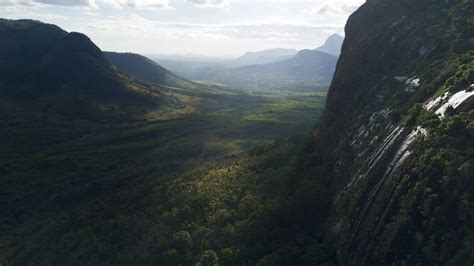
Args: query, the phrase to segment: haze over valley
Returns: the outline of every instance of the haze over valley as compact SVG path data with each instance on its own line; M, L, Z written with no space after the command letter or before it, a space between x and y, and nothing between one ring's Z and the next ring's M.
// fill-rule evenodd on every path
M310 91L326 92L331 81L342 45L343 37L337 34L332 34L323 45L312 50L308 49L298 51L294 49L284 49L278 48L255 52L248 52L233 60L190 60L179 56L173 60L169 56L162 59L158 56L152 56L158 62L167 68L189 79L210 81L234 88L243 88L248 90L267 91L287 91L292 92L299 91L312 92Z

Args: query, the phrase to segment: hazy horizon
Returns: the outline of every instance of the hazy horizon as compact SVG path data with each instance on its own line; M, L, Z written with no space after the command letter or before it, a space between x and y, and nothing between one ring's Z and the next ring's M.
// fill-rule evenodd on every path
M339 0L335 1L323 0L292 1L266 0L257 3L246 0L73 0L69 1L47 0L5 0L0 3L0 17L11 19L33 19L57 25L68 31L75 31L87 34L102 50L122 52L132 52L144 54L169 55L187 55L221 57L238 57L249 51L258 51L275 48L312 49L318 47L331 35L335 33L343 35L345 24L349 16L364 0Z

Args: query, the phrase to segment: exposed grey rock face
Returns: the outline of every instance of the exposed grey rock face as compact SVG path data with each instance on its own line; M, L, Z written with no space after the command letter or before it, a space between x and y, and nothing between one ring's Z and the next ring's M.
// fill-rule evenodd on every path
M474 237L465 231L473 225L459 217L471 217L472 212L461 211L462 198L474 191L471 180L463 169L471 169L472 162L461 154L473 154L474 149L472 131L469 126L472 120L473 96L469 86L473 83L473 57L468 53L473 51L472 33L456 21L469 21L474 15L464 12L474 5L465 1L402 1L372 0L365 4L351 16L346 27L346 35L341 55L329 93L326 111L315 141L315 149L333 164L334 179L331 187L336 191L327 227L341 230L331 230L330 236L338 239L339 258L342 265L365 265L433 263L454 264L461 262L462 258L470 260L469 247L462 243L471 243ZM433 164L427 156L448 156ZM443 36L447 32L441 29L450 29L460 35ZM459 172L450 172L447 165L452 163ZM458 123L459 129L452 131L447 130L454 123ZM454 46L456 37L466 46ZM440 239L452 239L449 246ZM449 186L439 185L448 181ZM448 149L450 155L443 155Z

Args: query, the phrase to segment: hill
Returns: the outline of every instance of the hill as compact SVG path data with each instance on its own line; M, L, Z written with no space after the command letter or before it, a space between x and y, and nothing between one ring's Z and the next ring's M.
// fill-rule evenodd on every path
M266 91L307 92L326 92L332 78L338 58L336 55L331 54L315 50L305 50L299 51L288 49L276 49L253 53L248 53L235 61L205 62L169 61L161 61L166 67L192 80L209 81L220 83L235 89L242 89L250 91ZM327 40L325 45L320 49L332 52L339 49L338 44L342 37L338 35L333 35Z
M3 137L0 141L5 152L9 150L33 149L48 143L58 142L79 137L95 128L100 128L104 124L114 124L127 123L148 118L150 113L158 113L166 109L180 107L183 98L175 95L158 86L152 86L134 81L118 71L111 65L102 52L87 36L79 33L69 33L56 26L30 20L2 20L0 22L0 97L2 116L2 132Z
M283 91L326 91L327 87L331 80L337 61L337 57L326 53L308 50L304 50L299 52L294 56L288 59L268 64L254 65L223 69L209 69L200 74L203 79L224 84L236 88L243 88L252 90Z
M295 55L298 51L294 49L289 49L275 48L277 49L272 49L255 52L247 52L236 60L236 64L241 65L248 65L265 64L283 60L291 57Z
M155 62L148 58L137 54L129 53L125 53L105 52L104 54L107 58L118 70L144 82L166 86L173 87L190 87L197 85L177 75L162 67Z
M337 57L322 52L307 50L302 50L292 57L288 59L268 64L247 66L234 69L234 73L244 76L254 76L254 78L270 79L273 78L278 79L282 78L297 79L320 81L329 83L331 81L337 60Z
M142 84L135 83L113 68L101 51L87 36L79 33L68 33L56 26L29 20L14 21L1 19L0 24L1 45L0 52L1 69L0 79L1 85L0 92L5 96L4 100L14 101L19 98L32 103L39 103L31 106L50 106L54 109L70 112L88 112L93 115L99 109L105 105L132 106L142 108L156 106L160 99L146 96L153 89ZM158 89L154 93L159 94Z
M323 45L315 49L317 51L328 53L339 57L341 50L344 39L344 37L343 37L338 34L333 34L327 39Z

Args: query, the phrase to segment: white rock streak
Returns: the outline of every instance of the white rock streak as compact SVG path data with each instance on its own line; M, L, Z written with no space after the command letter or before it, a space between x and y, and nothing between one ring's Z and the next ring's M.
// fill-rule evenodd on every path
M431 100L427 103L425 105L425 109L427 110L431 110L436 107L440 105L442 103L448 98L449 94L447 91L444 95L440 96L435 99Z
M451 96L447 102L445 103L435 112L439 117L444 118L446 110L450 107L454 109L458 108L462 103L471 97L474 97L474 91L471 91L463 90Z
M377 183L371 192L365 203L360 215L354 227L352 234L352 239L355 238L358 233L359 229L365 218L372 204L384 195L386 186L392 179L394 174L403 163L410 155L409 147L419 134L427 135L427 131L423 128L419 126L419 127L410 133L403 141L393 158L391 162L387 167L383 176ZM387 147L388 144L390 147L393 142L399 135L399 133L403 131L398 128L389 135L379 150L375 155L375 158L379 158L383 154ZM369 163L369 169L366 174L367 177L373 167L377 163L379 159L373 159Z
M402 76L395 76L394 79L406 85L405 90L408 91L412 90L414 88L419 87L420 83L420 79L415 76L410 77Z

